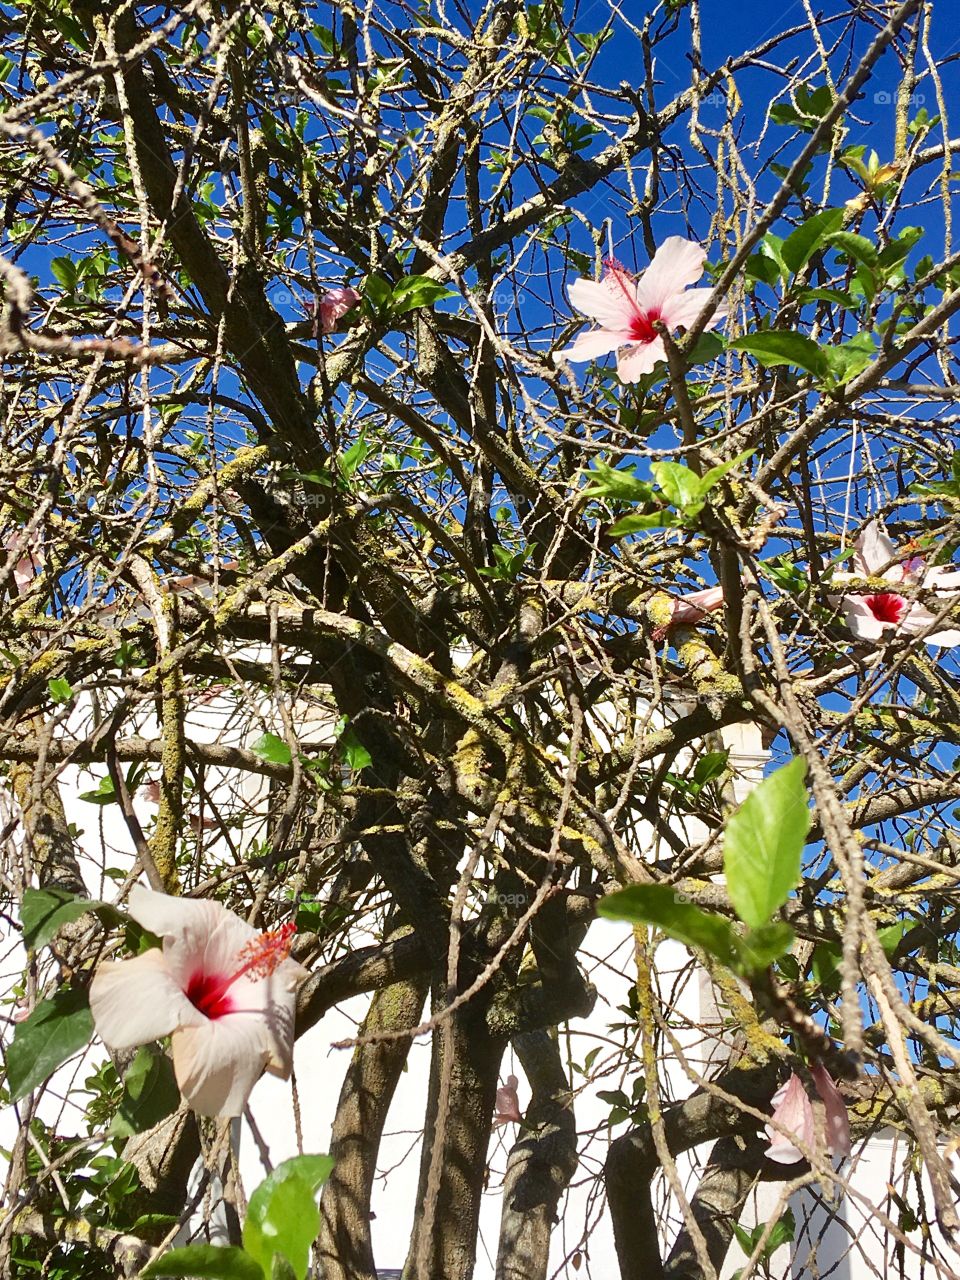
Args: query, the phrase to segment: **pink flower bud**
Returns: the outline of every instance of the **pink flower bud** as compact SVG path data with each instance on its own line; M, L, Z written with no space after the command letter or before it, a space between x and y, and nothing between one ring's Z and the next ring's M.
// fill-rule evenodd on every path
M340 286L327 291L320 299L318 308L321 330L327 334L333 332L339 320L360 302L360 294L350 286Z
M523 1118L519 1108L519 1102L517 1092L518 1081L516 1076L510 1075L507 1079L506 1084L498 1088L496 1096L496 1107L494 1121L494 1128L508 1122L521 1123Z

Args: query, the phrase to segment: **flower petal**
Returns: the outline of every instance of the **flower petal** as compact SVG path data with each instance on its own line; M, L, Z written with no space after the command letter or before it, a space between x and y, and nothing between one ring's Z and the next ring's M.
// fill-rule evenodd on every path
M258 936L256 930L222 905L213 901L181 898L152 891L138 885L130 893L130 914L147 929L163 937L165 961L170 972L184 991L196 973L227 978L238 967L238 955L245 945Z
M667 359L662 338L658 337L649 343L636 344L627 349L622 350L618 358L617 369L621 380L625 382L636 382L642 376L651 372L658 361Z
M204 1020L204 1025L179 1029L174 1032L172 1040L173 1059L178 1086L192 1108L203 1115L232 1117L240 1115L254 1085L262 1073L268 1059L260 1020L242 1016L228 1015L216 1020Z
M851 1141L849 1119L846 1104L830 1075L821 1063L811 1068L813 1079L825 1109L827 1143L829 1152L833 1156L849 1156L851 1149Z
M923 585L944 592L960 591L960 572L954 570L951 566L943 565L935 565L927 569L923 576Z
M108 1046L114 1049L128 1049L169 1034L179 1027L203 1023L206 1019L188 1000L167 967L163 953L157 947L138 956L119 962L105 963L98 968L90 985L89 1000L97 1032Z
M918 603L914 603L901 621L901 629L908 634L918 634L925 631L929 626L935 622L936 615ZM960 643L960 630L948 629L924 636L925 643L937 645L943 647L953 647Z
M707 613L716 610L723 604L724 598L722 586L717 586L688 594L674 601L671 621L675 624L697 621Z
M612 289L607 281L596 282L585 278L579 278L568 287L568 296L571 304L578 310L596 320L604 328L618 333L629 329L630 323L636 313L636 306L627 290L634 288L632 284L626 289Z
M712 289L699 287L671 297L665 302L661 318L670 331L680 327L688 328L700 314L712 294ZM718 303L708 321L707 328L713 327L726 317L726 308Z
M273 974L259 978L241 977L230 986L231 1012L215 1020L219 1022L241 1020L257 1025L267 1056L267 1068L284 1079L289 1073L292 1060L297 985L308 973L294 961L284 961Z
M764 1154L776 1163L793 1164L805 1158L790 1139L795 1139L812 1148L814 1139L814 1123L812 1106L800 1079L794 1072L785 1085L774 1094L772 1101L775 1108L771 1119L784 1129L785 1133L769 1124L765 1127L770 1144Z
M571 361L587 361L606 354L629 342L629 335L601 328L583 333L568 347L558 354Z
M855 541L856 554L854 560L856 572L862 576L873 576L886 567L892 569L890 562L896 555L896 547L879 522L874 520L869 522ZM890 572L883 576L892 577ZM902 571L897 577L902 576Z
M666 309L672 296L682 293L685 288L696 283L703 274L706 251L700 244L678 236L666 238L657 250L651 262L637 282L637 300L642 309L655 309L662 314Z
M183 898L154 891L138 884L131 889L129 900L129 914L147 930L163 938L177 938L188 933L210 933L226 910L219 904L209 900Z
M847 625L854 636L860 639L877 641L881 639L888 625L877 619L863 598L851 595L843 597L841 604Z

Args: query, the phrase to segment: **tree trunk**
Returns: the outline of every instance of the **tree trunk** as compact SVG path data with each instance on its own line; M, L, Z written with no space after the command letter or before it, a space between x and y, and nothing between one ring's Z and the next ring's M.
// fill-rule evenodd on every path
M756 1182L763 1159L764 1142L757 1136L749 1138L725 1138L715 1144L691 1201L691 1209L706 1243L710 1261L719 1275L733 1237L733 1226L738 1222L749 1194ZM684 1225L674 1242L663 1271L665 1280L700 1280L701 1272L691 1241L689 1230Z
M486 1001L482 992L451 1016L446 1040L452 1049L449 1065L441 1060L441 1034L435 1031L428 1103L428 1121L423 1144L415 1226L403 1274L404 1280L469 1280L473 1273L479 1228L480 1205L486 1176L486 1159L500 1063L507 1042L506 1037L492 1034L485 1023ZM425 1271L418 1271L418 1256L443 1067L449 1070L449 1087L439 1185Z
M336 1163L324 1188L321 1202L322 1220L318 1241L324 1280L377 1280L370 1233L370 1201L380 1142L389 1107L411 1046L408 1038L357 1046L343 1084L332 1132L330 1152ZM361 1036L376 1032L417 1026L429 983L428 975L419 975L407 981L397 982L375 993L362 1027Z
M577 1134L570 1087L554 1037L542 1030L516 1036L513 1042L534 1092L525 1116L525 1128L510 1153L504 1184L504 1195L495 1280L546 1280L550 1240L559 1200L577 1168Z

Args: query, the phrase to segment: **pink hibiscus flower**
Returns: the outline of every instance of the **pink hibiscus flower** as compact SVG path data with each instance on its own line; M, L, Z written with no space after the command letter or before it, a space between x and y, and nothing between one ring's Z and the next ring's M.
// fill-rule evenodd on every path
M767 1157L777 1163L794 1164L806 1158L790 1138L794 1138L811 1151L815 1145L815 1122L812 1104L799 1077L794 1072L787 1081L774 1095L771 1102L774 1107L772 1119L787 1132L767 1124L766 1133L771 1145L764 1151ZM831 1157L845 1157L850 1154L851 1144L848 1115L845 1103L828 1072L820 1063L810 1069L814 1083L825 1110L827 1149Z
M720 608L724 600L723 589L720 585L691 593L673 601L673 611L670 625L694 623L700 621L707 614Z
M496 1107L494 1121L494 1128L508 1122L521 1123L523 1118L519 1108L519 1103L517 1091L518 1081L517 1076L509 1075L505 1085L498 1087L496 1097Z
M599 326L580 336L560 354L573 361L587 361L617 350L617 370L623 382L635 382L643 375L652 371L657 361L667 358L663 341L653 325L659 321L670 331L689 326L703 310L712 291L708 288L688 289L701 277L707 251L694 242L675 236L665 240L644 272L637 278L612 259L607 261L601 282L580 278L568 288L571 304L596 322ZM719 306L712 314L707 327L713 327L725 317L725 309Z
M334 331L339 320L360 302L360 294L350 286L340 286L327 291L320 299L318 309L320 324L323 333L328 334Z
M295 990L308 971L288 958L293 925L262 934L218 903L170 896L135 885L130 895L130 914L141 926L163 938L163 946L126 960L101 964L90 985L90 1005L97 1031L108 1046L120 1051L171 1035L173 1060L178 1086L191 1107L203 1115L238 1116L264 1069L286 1079L292 1067Z
M909 599L894 589L898 586L920 585L945 596L960 593L960 572L951 571L947 566L926 567L923 557L912 557L894 564L898 550L877 521L871 521L855 541L854 573L834 573L834 582L847 581L854 577L880 577L891 584L891 590L868 594L847 594L839 598L849 630L859 639L879 641L891 630L913 635L925 631L935 620L936 615L918 601ZM948 646L960 644L960 630L947 629L925 637L927 643Z

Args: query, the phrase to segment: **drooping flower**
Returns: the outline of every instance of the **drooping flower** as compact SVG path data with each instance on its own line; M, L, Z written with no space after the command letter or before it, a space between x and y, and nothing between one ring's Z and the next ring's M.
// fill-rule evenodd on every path
M360 294L350 286L340 286L329 290L320 298L318 308L321 329L323 333L328 334L334 331L339 320L360 302Z
M811 1068L811 1074L825 1109L827 1145L831 1156L847 1157L851 1150L851 1139L848 1112L843 1098L826 1068L819 1063Z
M770 1145L765 1152L766 1157L781 1164L794 1164L806 1158L790 1138L795 1139L809 1150L815 1147L815 1120L812 1105L800 1078L793 1072L788 1081L773 1095L772 1102L774 1109L772 1118L785 1132L771 1124L766 1126L766 1132ZM830 1075L820 1063L810 1069L815 1086L825 1109L827 1152L832 1157L849 1155L851 1148L849 1122L845 1104Z
M724 599L723 588L719 585L691 593L673 601L673 609L670 625L694 623L700 621L707 614L716 610L722 606Z
M126 960L101 964L90 985L90 1005L97 1032L111 1049L129 1049L170 1034L175 1072L180 1090L193 1109L204 1115L238 1116L263 1070L287 1079L292 1065L295 989L308 972L288 957L293 925L285 925L276 931L261 933L216 902L179 898L135 886L130 894L129 913L142 927L163 938L163 945Z
M33 579L42 567L42 553L36 548L36 538L27 540L22 533L16 533L7 537L0 547L0 551L18 556L14 564L12 574L16 591L21 596L27 594Z
M655 643L663 641L674 626L696 624L709 614L721 607L724 601L723 587L719 585L699 591L690 593L678 598L659 593L647 604L648 614L654 623L652 638Z
M506 1084L497 1088L496 1105L494 1121L494 1128L508 1122L521 1123L523 1118L519 1108L519 1103L517 1091L518 1081L517 1077L511 1074L507 1078Z
M924 605L901 594L895 588L903 586L922 586L946 597L960 594L960 573L939 565L927 567L922 556L914 556L896 563L897 549L877 521L871 521L855 541L854 573L834 573L834 582L843 582L855 577L879 577L891 584L891 590L867 594L853 593L842 595L840 602L848 627L858 639L879 641L891 630L912 635L924 632L935 620L936 615ZM960 630L947 629L925 637L927 643L948 646L960 644Z
M636 382L641 376L652 371L657 361L667 358L663 341L653 325L659 321L670 331L689 326L702 311L712 292L709 288L689 289L702 275L707 252L699 244L674 235L664 241L643 273L637 278L612 259L607 260L601 281L579 278L568 289L572 305L598 323L597 327L581 335L560 354L573 361L587 361L617 350L617 370L623 382ZM708 320L708 328L722 321L726 310L719 306Z

